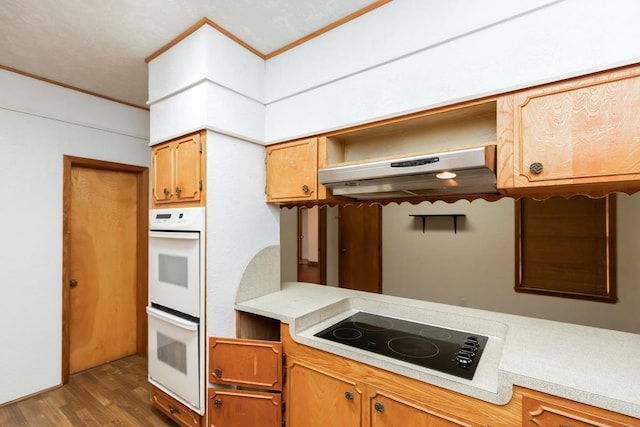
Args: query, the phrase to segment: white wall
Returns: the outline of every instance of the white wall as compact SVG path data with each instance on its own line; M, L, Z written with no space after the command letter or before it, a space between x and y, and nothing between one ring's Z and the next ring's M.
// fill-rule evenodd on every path
M210 131L207 134L207 312L207 332L209 336L235 336L235 322L234 305L239 283L247 266L254 256L266 247L279 244L279 233L280 213L278 207L265 204L265 188L264 147L233 137Z
M205 25L149 63L149 93L151 142L156 143L203 128L261 144L264 140L264 60L233 41L209 25Z
M61 384L62 225L63 155L70 155L144 166L149 166L148 129L148 115L146 111L126 106L5 71L0 69L0 155L3 164L0 170L3 194L0 212L0 223L5 224L0 244L0 337L0 404Z
M600 1L594 0L531 0L514 2L509 0L474 1L464 0L396 0L268 61L266 72L266 141L273 142L320 133L329 130L470 99L639 61L640 55L634 41L640 39L640 26L635 24L640 12L640 2L629 0Z

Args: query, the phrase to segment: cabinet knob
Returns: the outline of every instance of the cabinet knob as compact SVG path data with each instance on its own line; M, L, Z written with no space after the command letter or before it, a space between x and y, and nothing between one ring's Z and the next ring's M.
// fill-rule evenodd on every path
M303 193L308 194L309 192L309 188L306 184L302 186L302 189Z
M350 401L354 400L354 396L352 392L348 391L346 391L345 394L345 398Z
M169 405L169 410L171 414L178 413L180 413L180 409L179 408L172 405Z
M214 373L217 378L221 378L222 377L222 373L223 373L221 369L220 368L216 368L214 371Z
M214 401L214 405L216 408L220 408L222 405L222 401L219 399L215 399Z
M165 197L169 195L169 190L166 188L164 188L163 191L163 193Z
M374 407L376 411L381 413L384 412L384 405L382 403L378 402L377 401L374 405Z
M176 195L180 196L178 195L180 195L182 190L181 189L179 186L177 186L175 191Z
M542 172L543 168L543 164L538 162L534 162L529 166L529 170L534 174L539 174Z
M71 279L69 284L71 288L72 287L76 287L78 283L77 280L73 279Z

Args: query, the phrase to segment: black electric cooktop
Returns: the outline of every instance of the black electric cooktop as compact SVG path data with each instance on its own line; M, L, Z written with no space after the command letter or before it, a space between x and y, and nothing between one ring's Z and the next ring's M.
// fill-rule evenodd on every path
M474 375L481 356L488 340L485 336L418 323L371 314L364 312L359 312L315 334L315 336L389 357L456 376L471 380Z

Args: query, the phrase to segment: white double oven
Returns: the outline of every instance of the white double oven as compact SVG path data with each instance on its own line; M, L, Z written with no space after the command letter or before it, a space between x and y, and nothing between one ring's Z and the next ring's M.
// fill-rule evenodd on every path
M150 209L149 220L149 304L147 308L148 320L148 376L151 383L201 415L205 412L205 367L204 289L205 207Z

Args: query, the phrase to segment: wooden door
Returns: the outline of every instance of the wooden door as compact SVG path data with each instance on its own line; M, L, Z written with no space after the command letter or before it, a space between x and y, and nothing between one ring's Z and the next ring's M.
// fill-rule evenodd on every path
M63 318L63 380L67 382L69 373L73 373L133 354L146 354L146 318L143 311L146 304L147 272L146 236L147 232L147 169L143 168L65 157L64 227Z
M304 282L320 284L326 284L326 256L327 212L326 206L319 207L315 206L311 208L297 208L298 213L297 222L297 268L298 266L297 279L300 282ZM316 261L312 262L310 254L305 258L304 256L303 245L307 245L308 241L312 241L317 242L317 254ZM309 221L313 216L308 214L316 210L316 215L317 221Z
M287 395L287 405L286 412L288 419L287 425L291 427L357 427L361 426L362 391L356 382L348 378L322 370L312 365L292 360L288 367L289 373Z
M347 206L340 207L339 214L339 277L340 287L378 293L382 293L382 250L381 233L382 211L380 205Z

